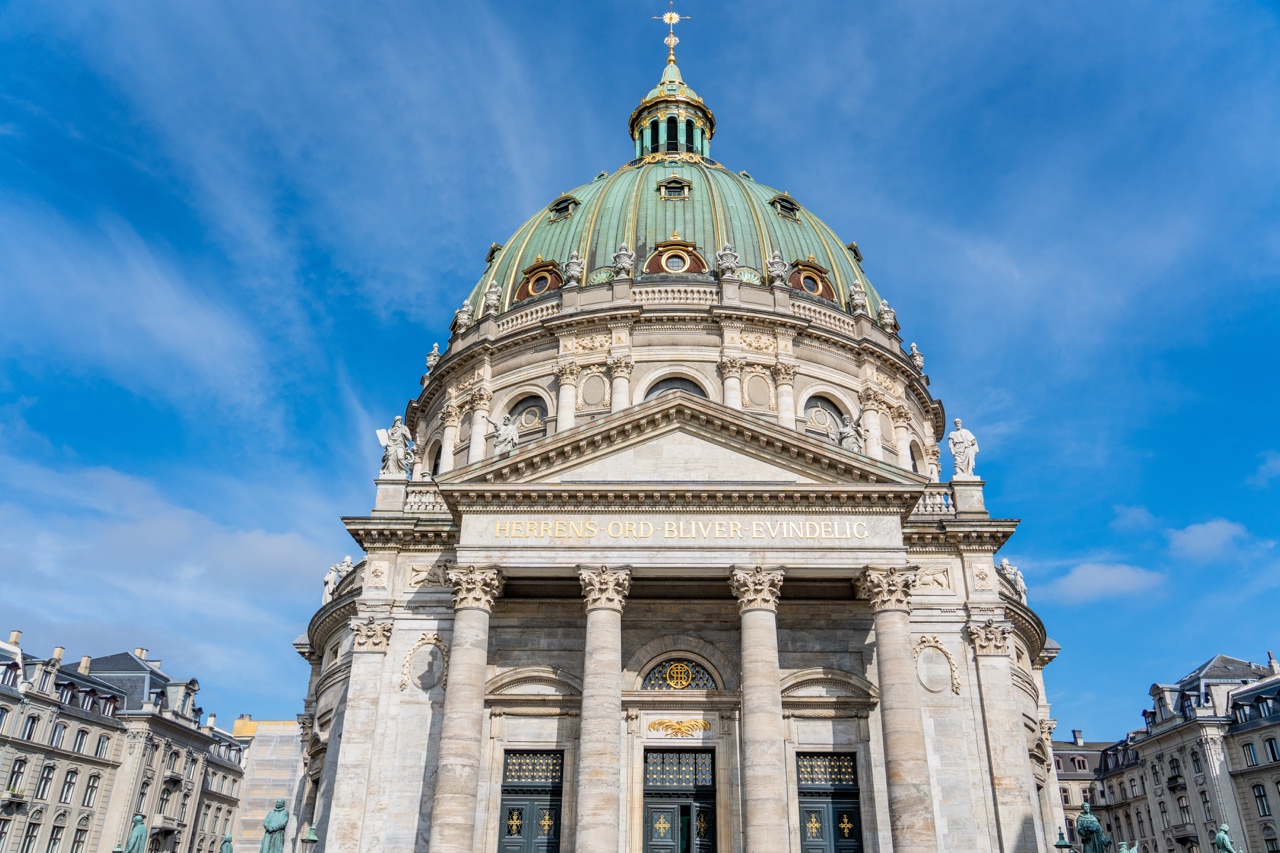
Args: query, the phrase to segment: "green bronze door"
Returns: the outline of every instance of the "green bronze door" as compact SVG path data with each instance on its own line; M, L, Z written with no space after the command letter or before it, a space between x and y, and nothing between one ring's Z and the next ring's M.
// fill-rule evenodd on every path
M645 753L646 768L644 822L644 853L715 853L715 799L713 754L710 750L684 751L650 750Z
M801 853L862 853L862 839L855 755L851 754L797 754L797 760Z
M563 754L558 752L507 752L505 756L503 785L499 814L499 853L560 853Z

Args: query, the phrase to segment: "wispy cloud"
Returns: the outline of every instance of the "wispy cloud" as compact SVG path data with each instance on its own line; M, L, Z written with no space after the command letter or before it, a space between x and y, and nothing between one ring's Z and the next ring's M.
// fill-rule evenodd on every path
M1266 451L1262 456L1262 460L1257 469L1248 479L1248 483L1252 486L1260 488L1268 487L1274 479L1280 477L1280 453L1273 451Z
M1193 524L1184 528L1168 531L1169 549L1173 557L1199 562L1209 562L1226 558L1236 553L1241 545L1249 539L1249 532L1244 525L1220 518Z
M1152 592L1160 588L1165 581L1165 576L1158 572L1122 563L1082 563L1046 585L1045 594L1050 598L1068 604L1083 604L1112 599L1124 599Z

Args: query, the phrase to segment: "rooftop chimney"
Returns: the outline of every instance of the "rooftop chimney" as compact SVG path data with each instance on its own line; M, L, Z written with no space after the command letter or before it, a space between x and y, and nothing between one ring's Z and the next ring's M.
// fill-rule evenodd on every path
M215 713L209 713L207 719L207 725L209 729L215 728L217 718Z
M1083 732L1079 729L1072 729L1073 741L1076 746L1084 746Z
M22 632L18 630L11 630L9 637L9 644L16 646L20 645L20 640Z
M58 646L53 649L52 658L55 661L61 663L65 651L65 647Z
M1280 662L1277 661L1271 651L1268 651L1268 664L1270 669L1273 674L1280 674ZM11 640L11 643L16 645L16 641Z
M147 660L148 650L141 647L137 647L134 651L135 656L143 660Z
M92 659L91 656L85 655L82 657L78 668L78 672L83 675L89 675L91 671L91 663Z

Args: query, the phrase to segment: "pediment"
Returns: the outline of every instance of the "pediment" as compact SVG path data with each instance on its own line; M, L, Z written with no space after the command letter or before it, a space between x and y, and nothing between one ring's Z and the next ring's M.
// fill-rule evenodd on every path
M919 487L927 482L926 478L742 412L679 391L525 445L507 454L457 469L437 479L444 491L469 485L625 486L694 487L705 483L724 488L737 484L767 488L804 487L844 484L875 484Z

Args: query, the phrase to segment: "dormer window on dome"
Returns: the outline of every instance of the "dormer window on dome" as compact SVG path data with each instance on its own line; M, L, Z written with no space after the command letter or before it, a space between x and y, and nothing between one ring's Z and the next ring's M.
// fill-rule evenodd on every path
M834 288L828 278L828 271L814 262L811 255L808 260L796 262L787 279L788 285L794 289L799 290L811 296L831 302L838 302Z
M653 253L645 263L644 272L651 274L667 273L672 274L694 274L705 273L709 267L695 248L696 244L681 240L674 233L670 240L657 244Z
M524 270L522 279L512 300L512 304L543 295L561 287L563 280L557 265L554 261L544 261L540 259Z
M782 217L793 221L799 221L799 217L800 205L786 193L775 195L769 202Z
M692 181L681 177L674 173L672 175L659 181L657 185L657 189L663 201L676 200L683 201L689 199L692 185Z
M550 222L555 222L568 218L581 203L580 201L571 195L566 194L559 197L549 205L550 217Z

